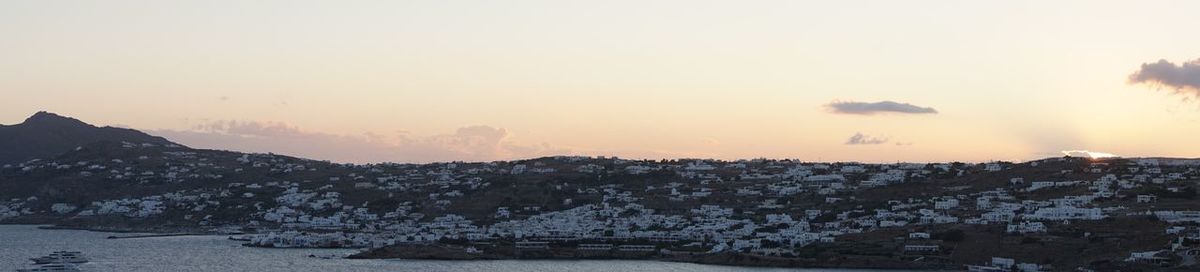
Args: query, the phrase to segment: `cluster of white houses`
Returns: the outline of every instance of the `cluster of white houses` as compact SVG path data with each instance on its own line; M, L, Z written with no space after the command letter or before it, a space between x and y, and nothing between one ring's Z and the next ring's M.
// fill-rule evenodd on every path
M378 235L373 244L426 243L445 238L475 240L508 239L522 241L521 247L527 248L550 241L597 241L704 242L715 252L730 250L774 254L786 253L789 249L822 242L835 242L837 236L886 228L920 225L957 223L976 224L1001 224L1008 233L1018 234L1045 233L1048 229L1047 223L1057 223L1077 220L1100 220L1127 209L1122 207L1096 207L1095 200L1117 197L1116 190L1139 188L1139 181L1122 185L1114 175L1105 175L1094 181L1036 182L1027 185L1016 179L1011 183L1019 186L1011 189L1002 188L970 194L933 197L928 199L911 199L889 202L890 208L869 211L855 210L843 211L809 210L798 220L787 214L764 214L759 221L740 216L731 208L714 205L702 205L685 214L660 214L637 203L635 198L618 197L627 194L606 188L605 202L599 205L586 204L560 211L549 211L519 219L511 219L510 207L500 207L493 216L497 219L508 219L484 226L478 226L462 216L446 215L427 222L408 222L382 228L390 231ZM1044 200L1018 200L1012 194L1042 190L1049 187L1059 188L1070 187L1087 188L1088 194L1063 196ZM1154 211L1154 215L1168 222L1200 222L1200 211ZM904 245L903 251L911 253L929 253L941 250L937 244L916 243ZM611 249L611 244L582 244L580 250ZM816 223L808 220L833 212L835 220ZM738 195L761 195L750 188L738 189ZM929 239L928 233L911 233L909 239ZM669 185L673 196L679 194L679 186ZM709 169L698 164L690 164L690 169ZM973 200L975 205L963 205ZM267 221L279 218L272 215ZM1004 259L998 258L1003 267ZM296 210L283 209L292 213Z

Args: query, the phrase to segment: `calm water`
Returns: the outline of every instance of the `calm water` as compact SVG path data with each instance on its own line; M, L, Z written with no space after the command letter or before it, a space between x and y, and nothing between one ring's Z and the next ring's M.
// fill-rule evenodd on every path
M122 239L105 239L113 234L74 230L43 230L27 225L0 225L0 272L8 272L31 264L28 258L44 255L56 250L81 251L93 261L80 266L85 271L331 271L486 271L493 272L516 271L777 271L829 271L816 269L799 270L748 268L648 261L527 261L455 261L314 259L307 255L349 254L355 250L325 249L270 249L241 247L238 242L228 240L223 236L192 236Z

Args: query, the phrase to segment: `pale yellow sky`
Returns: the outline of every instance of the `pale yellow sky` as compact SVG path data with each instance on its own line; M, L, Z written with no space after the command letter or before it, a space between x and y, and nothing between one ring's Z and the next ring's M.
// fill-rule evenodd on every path
M370 1L2 1L0 13L0 125L17 123L38 110L47 110L103 125L122 125L158 133L196 147L275 152L342 161L493 160L557 154L608 155L635 157L787 158L868 161L1024 160L1057 155L1060 150L1088 149L1128 156L1198 157L1200 145L1189 136L1200 134L1200 104L1170 90L1127 83L1141 65L1162 59L1179 64L1200 58L1200 20L1194 20L1200 1ZM875 102L892 101L937 109L937 114L835 115L824 106L835 101ZM881 144L845 144L856 133L887 141ZM295 132L264 134L266 122L284 123ZM210 126L214 122L230 120L242 125Z

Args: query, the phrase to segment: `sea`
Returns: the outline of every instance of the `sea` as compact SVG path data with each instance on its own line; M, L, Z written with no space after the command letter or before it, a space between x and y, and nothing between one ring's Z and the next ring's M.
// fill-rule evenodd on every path
M692 272L743 271L869 271L873 270L757 268L651 261L619 260L510 260L488 261L449 261L396 259L382 260L330 259L315 258L310 256L342 256L357 252L353 249L277 249L244 247L237 241L231 241L225 236L182 236L116 239L106 238L118 234L78 230L50 230L31 225L0 225L0 272L9 272L33 266L29 258L46 255L59 250L80 251L92 261L79 266L82 271L154 271L193 271L197 272L226 271L273 271L286 272L309 271L479 271L496 272L519 271L682 271Z

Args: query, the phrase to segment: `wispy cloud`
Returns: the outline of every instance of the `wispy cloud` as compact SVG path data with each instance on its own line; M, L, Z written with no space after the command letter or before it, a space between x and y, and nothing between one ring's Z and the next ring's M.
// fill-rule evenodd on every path
M1153 63L1146 63L1142 64L1139 70L1130 75L1128 80L1130 84L1143 84L1166 87L1181 95L1189 95L1193 97L1200 97L1200 59L1190 61L1177 64L1164 60L1160 60Z
M547 143L535 144L525 144L514 141L508 130L486 126L471 126L459 128L452 133L427 136L413 136L402 132L392 135L369 134L357 135L341 135L309 131L280 122L234 121L216 121L198 125L189 130L153 130L149 131L185 145L200 148L223 149L247 152L268 152L340 162L367 163L386 162L480 161L517 159L556 155L574 155L571 149L553 146Z
M845 143L847 145L875 145L887 143L890 139L884 138L876 137L860 133L856 133L848 139Z
M939 112L931 107L922 107L907 103L903 103L891 101L869 102L835 101L825 105L828 110L833 113L844 114L869 115L885 113L910 114L935 114Z

